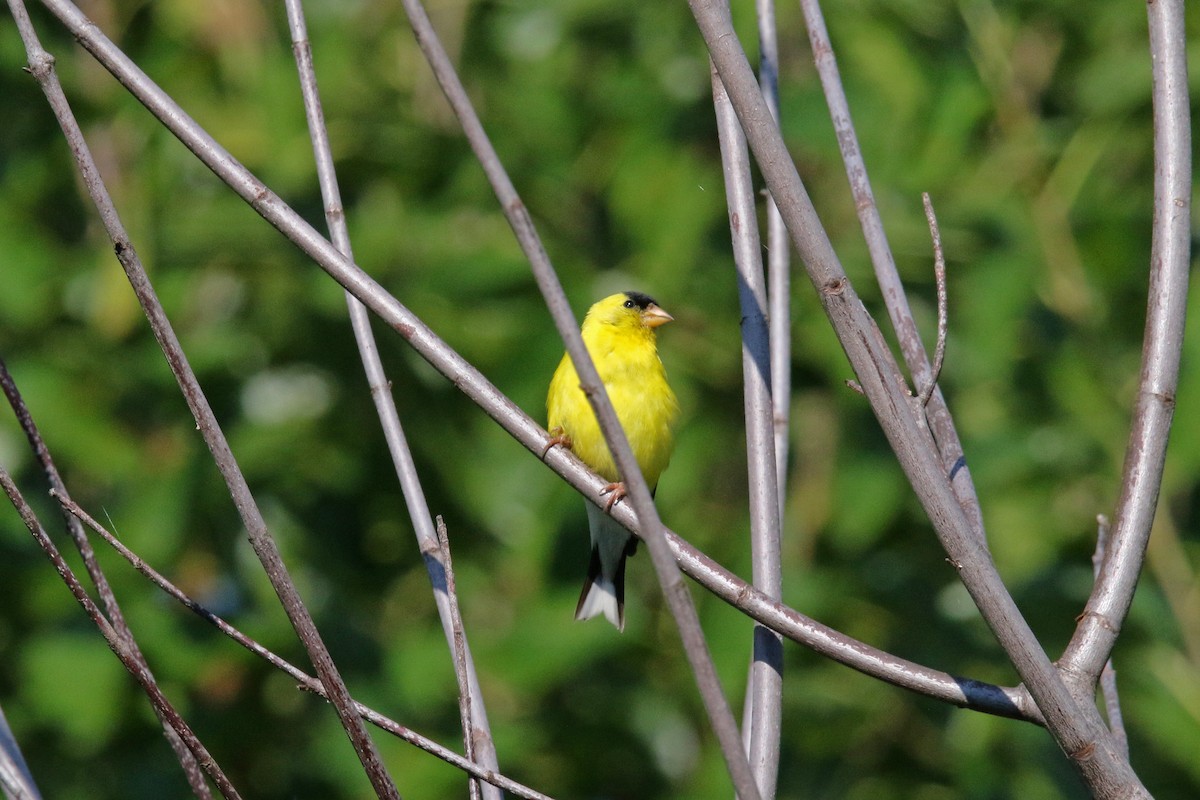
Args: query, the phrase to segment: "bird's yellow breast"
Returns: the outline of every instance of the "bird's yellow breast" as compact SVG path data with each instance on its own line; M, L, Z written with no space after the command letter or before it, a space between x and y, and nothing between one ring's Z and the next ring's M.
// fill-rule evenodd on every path
M648 329L602 324L584 325L583 338L616 411L647 483L653 488L669 461L673 443L673 429L678 416L677 400L666 379L665 371L658 355L653 332ZM573 453L605 479L616 482L620 477L589 403L579 386L579 379L569 356L565 354L551 382L547 403L549 429L560 427L572 440Z

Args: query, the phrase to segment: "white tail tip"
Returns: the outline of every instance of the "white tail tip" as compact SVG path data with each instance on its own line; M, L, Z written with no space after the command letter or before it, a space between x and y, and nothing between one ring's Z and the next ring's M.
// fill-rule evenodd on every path
M585 598L580 602L575 615L576 620L587 620L602 614L609 622L619 630L623 632L624 622L614 584L601 578L597 578L591 585Z

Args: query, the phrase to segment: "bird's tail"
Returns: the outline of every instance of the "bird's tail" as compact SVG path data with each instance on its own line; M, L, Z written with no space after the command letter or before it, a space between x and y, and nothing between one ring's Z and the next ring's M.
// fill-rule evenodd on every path
M575 613L575 620L586 620L602 614L609 622L623 632L624 626L624 582L626 558L635 552L637 539L610 517L590 503L587 506L592 544L588 573L582 589Z

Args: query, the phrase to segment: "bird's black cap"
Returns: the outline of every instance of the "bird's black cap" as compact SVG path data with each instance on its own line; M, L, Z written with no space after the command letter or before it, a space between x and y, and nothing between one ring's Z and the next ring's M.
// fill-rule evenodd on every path
M657 305L656 301L644 293L630 291L625 293L626 297L635 305L639 308L643 310L647 309L651 305Z

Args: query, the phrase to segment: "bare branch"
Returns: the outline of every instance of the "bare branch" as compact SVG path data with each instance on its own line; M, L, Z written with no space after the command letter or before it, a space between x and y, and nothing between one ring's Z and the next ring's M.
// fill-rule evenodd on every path
M76 503L53 490L52 495L66 511L81 520L154 585L235 642L299 683L300 688L327 699L327 694L320 681L285 660L194 600L133 552ZM368 722L476 777L514 795L531 800L551 800L547 796L460 756L431 740L355 701L354 706L358 714Z
M34 781L2 709L0 709L0 788L10 800L41 800L41 795Z
M439 558L444 573L445 593L449 599L451 622L453 633L453 654L459 693L460 716L464 734L464 753L469 760L475 761L475 751L471 708L472 704L472 695L467 667L468 663L465 645L465 636L459 608L448 535L443 518L439 514L436 518L438 545L438 552L432 557ZM470 800L476 800L480 795L479 782L473 779L469 781Z
M815 62L837 137L857 213L879 285L906 364L913 379L914 388L937 384L930 376L931 368L894 261L872 189L829 36L818 0L801 0L800 4L808 31ZM951 477L952 489L976 535L983 541L984 531L979 502L953 421L940 391L934 389L926 415L938 446L944 468Z
M355 337L372 397L412 521L419 548L425 554L433 585L435 602L456 670L464 682L460 684L460 699L468 702L464 731L467 758L498 772L499 768L482 693L460 621L456 627L457 602L437 573L448 566L448 546L444 548L445 562L439 566L429 551L437 549L439 538L434 531L429 509L399 417L392 391L392 385L385 372L365 306L347 292L346 300ZM308 38L301 0L286 0L288 19L311 139L331 238L338 250L352 261L353 255L318 89L311 48ZM500 793L489 784L483 793L490 800L499 800ZM471 781L473 798L479 791L478 783Z
M69 514L64 514L72 540L83 558L85 567L103 603L106 617L115 631L125 642L132 657L137 660L147 680L153 683L155 679L149 666L124 618L110 585L96 558L91 543L78 519ZM53 459L5 361L0 358L0 386L51 486L51 491L67 496L67 491ZM177 758L194 795L202 800L210 800L211 792L196 758L172 725L171 719L160 715L165 735Z
M870 676L907 690L960 707L997 716L1023 720L1044 726L1044 719L1026 690L1001 687L931 669L880 650L828 627L767 596L706 556L673 532L670 536L671 545L682 570L719 598L769 628L823 656ZM617 517L623 524L627 524L618 512Z
M251 544L299 637L329 692L330 699L379 798L400 798L363 723L350 705L350 696L316 627L293 582L217 420L191 368L114 206L76 121L60 90L50 101L72 151L84 183L112 242L117 256L170 366L247 530ZM36 71L46 64L30 64ZM69 9L82 16L72 5Z
M72 6L64 0L43 0L84 46L214 172L322 268L403 337L425 359L494 419L525 448L540 458L550 438L548 433L443 341L418 318L345 257L289 207L243 167ZM891 656L833 631L756 592L753 587L712 562L675 536L670 542L685 571L705 587L769 627L843 664L928 696L998 715L1037 719L1039 712L1023 701L1021 693L946 675ZM596 498L606 483L569 452L555 447L545 454L544 462L585 497ZM635 510L620 502L611 509L614 517L637 534L642 529ZM897 388L897 406L908 408L901 388Z
M503 427L516 440L587 498L596 498L606 483L563 447L544 452L550 437L545 431L403 305L334 248L301 217L264 186L218 144L101 33L61 0L46 0L64 8L64 21L84 46L214 172L320 266L404 338L426 360ZM833 633L802 615L756 594L752 586L722 569L676 537L671 543L694 579L729 602L741 593L762 605L755 619L836 660L903 686L903 674L910 668L923 669L844 636L844 646L832 644L826 633ZM925 676L908 687L964 706L961 692L955 694L953 686ZM641 528L636 512L620 502L612 508L613 517L638 534ZM773 624L766 605L791 613Z
M928 376L928 382L921 391L918 404L921 409L926 408L937 385L944 360L948 326L946 266L939 227L929 194L924 192L922 196L924 208L932 239L935 259L935 273L937 300L937 335L934 362Z
M1115 741L1127 759L1129 755L1128 741L1124 725L1117 686L1116 673L1110 658L1103 667L1100 678L1100 688L1104 702L1105 714ZM1092 560L1094 577L1098 579L1108 554L1108 548L1110 533L1110 525L1107 517L1102 514L1097 516L1097 541Z
M769 333L766 316L766 293L749 156L739 123L715 68L711 74L741 312L744 411L746 430L753 584L776 600L781 597L779 490L775 455ZM748 682L749 716L743 718L743 739L748 739L747 753L762 797L774 798L778 772L782 709L782 641L777 633L755 625L750 673Z
M1146 319L1141 372L1108 556L1074 634L1059 663L1062 668L1093 685L1109 657L1128 611L1144 558L1158 499L1170 427L1173 417L1186 310L1190 258L1192 173L1189 96L1183 0L1159 0L1147 4L1153 77L1152 93L1155 137L1155 167L1154 216Z
M792 310L790 301L791 251L787 231L773 197L766 190L767 248L768 268L770 347L775 450L780 521L785 517L788 456L790 446L791 362L791 340ZM778 77L779 61L774 0L756 0L756 16L758 24L760 56L759 83L768 108L778 122L779 116Z
M781 209L793 239L834 328L890 444L932 522L951 561L996 638L1004 648L1044 714L1048 728L1097 796L1146 796L1145 790L1125 759L1120 756L1095 707L1078 705L1067 689L1006 590L979 535L951 487L941 457L910 409L900 372L871 317L858 298L836 257L757 85L739 41L718 0L688 0L764 176Z
M97 627L111 649L147 696L156 712L179 736L204 771L228 800L240 800L240 795L208 751L163 693L157 684L143 667L144 662L136 658L127 640L118 634L86 591L44 529L5 467L0 466L0 484L38 545L47 556L72 594Z
M513 186L419 0L401 0L418 42L464 131L531 266L532 272L579 376L581 388L591 404L629 496L643 523L642 533L662 589L677 626L713 730L716 735L736 791L745 800L755 800L759 796L746 758L740 747L736 724L721 688L699 622L693 602L672 555L651 494L606 391L582 339L576 321L554 269L537 234L527 210Z
M134 658L140 661L147 679L153 682L154 678L126 621L107 579L96 560L90 543L78 521L65 514L66 527L83 560L87 574L95 587L107 617L117 634L125 639ZM54 68L54 59L42 47L23 3L19 0L10 0L9 5L26 50L30 69L55 113L61 119L71 119L71 113ZM51 486L65 492L65 486L20 397L5 368L3 372L4 389L35 454ZM202 800L209 800L212 795L200 768L192 754L166 719L160 718L166 736L184 772L193 793Z

